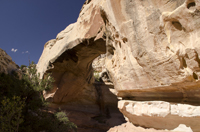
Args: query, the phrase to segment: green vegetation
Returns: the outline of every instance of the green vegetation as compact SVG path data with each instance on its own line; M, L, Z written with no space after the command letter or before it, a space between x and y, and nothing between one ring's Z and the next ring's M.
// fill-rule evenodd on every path
M52 84L53 80L50 76L50 74L46 75L44 79L40 79L36 69L36 64L32 63L24 70L26 70L23 74L19 80L18 74L12 71L12 75L8 75L0 72L0 132L38 132L42 131L49 132L61 132L76 131L76 126L68 120L67 116L64 112L60 112L53 114L46 111L45 112L45 108L48 102L45 101L43 97L43 90L49 90L52 88ZM20 67L24 69L24 66Z
M94 77L96 81L100 81L100 76L99 73L101 72L95 71L94 72Z
M20 67L21 71L22 69L28 67L25 65L21 65Z
M65 124L63 125L59 125L61 126L57 127L59 129L56 129L60 131L58 132L65 132L66 129L70 129L76 131L77 126L73 123L69 121L69 120L66 113L64 112L57 112L55 115L57 119L59 124Z
M0 126L1 126L0 130L4 132L17 132L19 128L19 125L23 122L22 111L22 110L24 106L24 101L21 101L20 97L15 97L15 96L11 99L4 97L4 98L1 102L0 117L0 121L1 125Z

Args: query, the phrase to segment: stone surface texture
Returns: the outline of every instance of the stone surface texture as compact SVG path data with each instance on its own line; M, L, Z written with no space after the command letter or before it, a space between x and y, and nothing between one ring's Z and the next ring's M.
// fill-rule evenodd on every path
M94 86L91 84L94 82L92 64L93 60L101 54L106 53L105 37L103 33L104 29L103 28L104 23L100 13L100 5L99 1L92 4L86 1L81 11L78 19L76 23L70 25L62 31L57 35L56 39L48 41L45 45L44 50L40 59L37 66L39 71L43 77L46 73L51 72L53 77L55 78L54 88L52 91L45 93L45 98L52 98L54 103L63 103L80 100L81 104L84 101L85 104L91 104L95 103L95 95Z
M100 71L106 71L116 91L108 86L106 90L110 91L113 96L115 94L122 99L119 103L119 107L122 113L127 117L129 121L140 126L151 127L158 129L173 129L183 124L195 131L200 131L195 125L199 122L199 108L194 106L200 104L200 13L200 0L87 0L84 4L76 23L71 24L58 34L56 38L49 41L45 44L43 52L37 65L38 72L41 72L41 78L50 72L55 79L53 91L44 92L45 98L51 100L56 104L70 104L71 107L74 104L80 106L84 109L95 111L99 108L101 112L105 105L102 105L102 98L110 100L116 100L116 98L111 99L102 96L103 87L94 83L94 78L92 65L93 60L103 53L107 55L103 58L99 58L93 64ZM149 108L146 110L141 110L144 106ZM140 102L128 102L132 100ZM115 105L116 101L114 102L109 104ZM157 100L159 102L150 102L153 101ZM127 106L134 106L134 112L132 107ZM164 122L165 118L168 123ZM129 100L124 102L123 100ZM141 103L140 101L146 101Z
M107 43L107 52L106 67L111 77L115 87L118 91L118 96L125 98L133 98L136 100L161 100L183 102L195 102L199 103L199 78L199 22L200 14L198 13L200 8L199 1L187 1L175 0L171 1L165 0L160 1L156 0L149 0L139 1L141 0L130 1L126 0L117 2L110 0L110 11L106 11L108 19L106 26L108 36Z
M11 74L13 70L14 71L17 71L19 68L19 66L14 63L16 62L13 62L11 57L3 50L0 48L0 73Z
M93 64L92 62L92 66L94 70L95 71L99 73L103 72L101 71L106 71L105 63L106 55L107 54L101 54L101 55L94 59Z
M107 132L192 132L191 128L187 127L186 126L181 124L182 125L180 125L176 128L173 130L158 130L151 128L146 128L146 129L142 127L137 127L133 125L129 122L123 124L122 125L116 126L108 130L110 131Z
M145 129L141 127L137 127L133 125L129 122L123 124L122 125L111 128L108 132L168 132L170 131L161 130L149 129Z
M85 2L76 23L70 25L64 30L57 35L56 39L47 42L41 57L38 63L38 72L42 73L42 77L46 73L51 72L56 79L54 90L50 92L54 94L47 93L46 96L51 95L54 102L67 102L77 97L88 84L91 84L93 76L92 61L101 54L106 53L105 66L120 97L132 97L139 100L146 98L145 100L160 99L168 101L199 102L199 76L199 29L199 25L200 12L199 14L200 3L198 0L194 1L188 0L176 0L172 1L164 0L146 0L142 1L138 0L120 0L116 1L112 0L93 0Z
M198 132L200 129L199 123L200 121L200 106L195 106L183 104L174 104L162 101L142 101L144 102L132 101L124 100L118 102L118 106L120 110L124 115L129 122L131 122L136 125L142 126L146 128L150 128L152 127L156 129L162 129L173 130L179 127L180 124L186 124L186 126L190 127L190 131Z

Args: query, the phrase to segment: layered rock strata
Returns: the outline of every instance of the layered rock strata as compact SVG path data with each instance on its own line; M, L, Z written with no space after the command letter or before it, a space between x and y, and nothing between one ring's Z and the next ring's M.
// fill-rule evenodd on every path
M88 107L85 109L98 107L98 88L95 88L92 65L93 60L101 54L106 54L104 68L108 74L110 80L113 84L115 88L117 96L125 100L144 101L153 101L151 100L167 101L173 103L200 105L200 83L199 79L200 73L200 50L199 46L200 18L200 0L107 0L87 0L84 4L76 23L70 25L57 35L56 39L48 41L45 45L44 50L37 66L42 78L46 74L50 72L55 79L53 90L44 93L45 98L50 99L55 103L60 104L73 103ZM141 123L137 123L129 119L129 121L138 125L144 125ZM162 121L165 116L155 121ZM159 129L158 126L150 126ZM138 117L144 118L143 115ZM132 114L133 118L136 115ZM130 115L128 118L132 118Z
M38 63L38 71L43 74L51 71L56 80L54 90L50 93L54 93L53 98L54 102L66 102L77 96L80 90L91 82L92 74L92 61L101 54L106 52L106 56L105 65L118 92L118 96L125 98L135 98L138 100L146 99L145 100L160 99L169 101L184 102L198 102L199 87L199 38L199 1L189 0L185 2L183 0L169 1L156 1L152 0L138 1L140 0L132 1L94 0L84 4L77 22L68 26L67 28L57 35L56 39L50 41L46 43L43 53ZM69 90L64 86L70 86Z
M106 67L112 77L112 80L118 92L118 96L125 98L131 98L135 100L162 100L180 102L188 102L199 103L199 78L199 32L199 22L200 14L198 14L199 10L199 1L157 1L149 0L141 1L138 0L134 1L124 1L114 2L110 1L112 9L108 14L114 18L108 20L106 26L110 36L107 42L107 54ZM114 19L116 22L110 21Z
M132 122L133 124L141 126L147 128L163 129L163 130L167 129L168 130L173 130L178 127L179 127L180 124L185 124L190 128L187 130L181 130L184 131L188 131L186 132L192 131L197 132L200 130L200 126L198 125L200 121L200 106L195 106L183 104L174 104L166 102L160 101L150 101L140 102L136 101L122 100L124 101L119 101L118 106L121 112L126 116L128 121Z

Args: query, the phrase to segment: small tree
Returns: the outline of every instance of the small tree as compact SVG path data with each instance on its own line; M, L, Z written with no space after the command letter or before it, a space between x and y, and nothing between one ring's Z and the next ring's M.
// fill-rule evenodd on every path
M37 72L36 65L33 61L26 69L25 67L22 77L13 76L16 74L9 75L9 74L0 73L0 128L0 132L19 132L17 131L24 132L22 131L35 132L43 131L50 132L64 132L73 130L76 131L76 125L69 121L65 113L64 112L58 113L54 116L54 114L48 112L43 109L46 105L46 102L43 97L43 90L50 90L52 86L53 78L48 74L42 79L40 79L40 75Z
M19 126L23 121L22 110L24 106L24 101L23 101L19 98L21 97L15 96L11 99L4 97L4 100L1 101L0 114L0 131L3 132L18 132Z
M46 90L50 90L52 87L52 82L54 81L52 77L51 77L49 73L45 78L41 79L40 80L40 75L41 74L37 73L36 65L33 61L28 67L26 72L27 73L23 75L23 79L25 82L25 89L27 94L25 98L27 100L25 100L27 104L31 104L28 106L32 106L36 108L32 108L35 109L39 108L43 106L44 106L46 102L45 101L43 97L43 91Z
M21 65L20 67L21 71L22 69L28 67L25 65Z
M66 132L68 130L72 130L76 132L77 131L77 127L74 123L70 122L68 118L66 113L63 111L55 113L55 116L58 121L57 123L55 121L54 124L57 124L56 128L59 132Z

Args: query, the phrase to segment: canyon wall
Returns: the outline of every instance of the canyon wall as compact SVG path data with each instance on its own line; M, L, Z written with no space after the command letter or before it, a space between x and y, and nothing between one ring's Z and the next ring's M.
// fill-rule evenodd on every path
M190 118L196 118L192 124L186 122L187 118L177 119L176 124L170 127L163 125L157 127L155 123L151 123L145 122L144 116L148 115L150 121L154 115L143 114L135 115L134 112L127 112L129 110L142 105L136 104L128 101L146 102L154 105L148 107L155 107L155 109L160 106L159 101L163 101L166 106L179 109L179 104L185 106L187 103L195 111L199 110L198 106L200 102L200 83L199 79L200 73L200 38L200 1L196 0L87 0L84 4L76 23L70 25L58 34L56 39L48 41L44 46L44 50L37 66L39 72L41 73L41 77L45 77L45 74L51 73L55 79L53 91L48 91L44 93L45 98L57 104L69 103L74 104L78 104L84 107L88 110L88 105L92 108L96 109L98 90L95 90L93 71L92 64L93 60L102 54L106 54L104 62L103 69L107 72L109 79L113 84L116 91L114 92L122 101L122 105L119 101L119 107L122 113L128 118L127 120L137 125L159 129L166 129L173 130L181 124L191 127L194 132L200 130L195 123L200 121L200 113L198 112ZM170 119L177 117L168 110L166 116L160 116L155 122L164 121L167 115ZM142 121L131 120L135 116ZM129 103L123 103L124 99ZM163 124L167 123L167 119Z
M13 62L11 57L3 50L0 48L0 73L10 74L14 71L18 71L19 67L19 66L14 63L16 62Z

